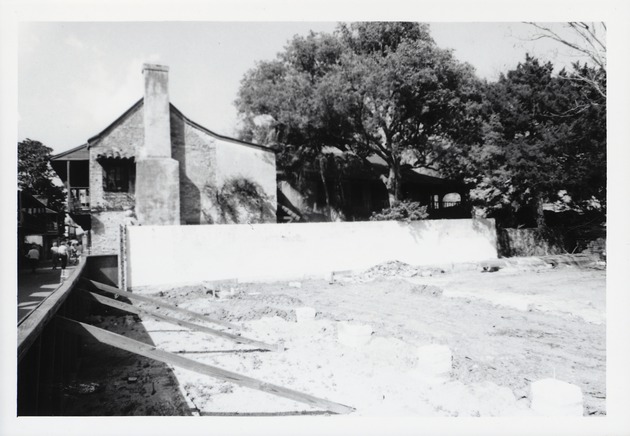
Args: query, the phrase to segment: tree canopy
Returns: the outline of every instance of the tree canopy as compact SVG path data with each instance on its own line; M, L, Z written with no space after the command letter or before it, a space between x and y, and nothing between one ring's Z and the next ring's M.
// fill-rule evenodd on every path
M579 80L573 80L576 76L595 73L584 71L590 67L576 64L571 72L564 70L554 76L552 63L542 63L528 55L515 69L500 77L498 81L487 85L484 113L484 140L478 145L470 147L468 154L460 157L460 164L451 170L467 172L476 186L471 197L491 210L513 212L527 207L533 212L539 227L545 225L542 207L545 202L563 201L567 206L583 210L594 207L605 211L606 197L606 100L597 89Z
M463 142L473 142L481 139L481 129L475 112L481 105L481 86L470 66L456 60L450 51L439 48L430 36L428 26L415 23L370 22L339 25L334 34L312 33L305 37L295 36L274 61L261 62L242 79L237 105L244 122L243 138L277 145L281 150L279 164L283 166L306 161L319 154L324 147L333 147L364 160L373 155L379 156L387 165L389 174L381 177L389 194L390 205L401 200L401 166L406 163L416 167L438 168L451 148Z
M369 165L368 157L378 156L387 164L388 174L380 176L389 194L390 207L401 201L401 169L405 165L435 169L448 178L468 181L472 187L471 198L491 215L529 213L539 226L545 226L543 208L544 203L562 201L570 209L606 211L606 78L605 45L599 32L581 22L568 24L583 39L569 42L589 53L593 64L576 64L555 74L553 65L529 56L494 83L477 80L472 67L455 59L451 51L439 48L433 40L426 25L414 23L363 23L340 24L332 34L311 32L308 36L295 36L274 60L261 62L243 77L236 104L243 121L242 138L278 147L279 167L294 170L301 165L326 162L321 152L327 147L333 147Z
M48 200L48 206L52 209L60 211L64 209L64 205L65 197L63 189L53 183L55 175L49 164L52 149L35 140L26 139L18 143L18 187L29 194L41 196Z

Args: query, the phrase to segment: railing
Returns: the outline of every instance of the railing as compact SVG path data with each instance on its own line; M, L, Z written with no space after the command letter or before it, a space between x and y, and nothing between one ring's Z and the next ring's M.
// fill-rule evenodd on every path
M460 205L462 203L459 201L445 201L447 202L442 202L442 208L456 207Z
M32 312L19 321L17 332L18 339L17 356L18 363L17 410L19 416L40 415L57 415L61 413L65 401L63 393L59 386L66 382L76 370L78 361L77 356L81 346L76 337L58 328L55 315L78 317L87 312L88 308L85 303L73 295L73 290L84 271L86 257L83 257L81 262L55 291L38 305Z
M80 211L89 211L90 205L89 187L74 187L70 188L71 200L70 210L75 212Z
M441 204L437 201L432 201L430 204L430 209L433 210L438 210L447 208L456 207L460 206L462 204L461 201L443 201Z

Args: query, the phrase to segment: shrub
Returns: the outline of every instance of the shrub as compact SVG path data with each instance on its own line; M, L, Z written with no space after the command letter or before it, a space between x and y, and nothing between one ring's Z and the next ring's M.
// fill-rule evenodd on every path
M379 212L374 212L370 218L371 221L383 221L387 220L404 221L410 222L409 221L426 219L428 216L427 207L426 205L422 206L419 202L416 202L405 200L394 204L394 205Z

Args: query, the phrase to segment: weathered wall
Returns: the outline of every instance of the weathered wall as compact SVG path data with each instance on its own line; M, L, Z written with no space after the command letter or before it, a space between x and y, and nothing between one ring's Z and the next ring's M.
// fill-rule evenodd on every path
M100 153L118 150L130 156L134 156L144 140L142 104L125 119L125 120L106 135L95 145L90 148L89 174L90 178L90 200L92 228L91 245L93 254L110 254L117 253L119 244L118 237L120 224L127 222L134 213L135 203L135 184L130 184L130 192L104 192L103 187L103 168L100 163L96 161L96 156Z
M144 140L143 121L143 114L142 105L138 105L140 106L132 113L123 122L102 138L97 144L90 147L89 176L90 174L90 200L92 209L103 210L121 210L134 206L134 190L132 185L129 193L115 192L104 192L103 187L103 169L100 163L96 161L96 156L100 153L111 151L122 151L131 156L135 156L138 149L142 144Z
M119 249L119 226L124 223L130 223L132 210L125 211L109 211L93 212L92 217L91 254L99 255L106 254L117 254Z
M277 203L276 192L277 188L276 181L276 166L275 153L255 147L224 140L217 140L216 149L217 168L216 173L218 190L225 188L224 192L228 198L233 196L230 187L242 188L255 190L259 195L258 201L248 201L248 193L243 191L236 213L236 219L226 221L239 223L250 222L254 223L269 222L275 223Z
M136 161L136 204L135 211L139 225L180 225L179 164L180 163L172 158L144 158Z
M275 153L255 147L219 138L187 121L177 113L171 112L171 137L173 158L180 163L181 224L214 224L256 222L275 222L276 202L276 178Z
M404 223L390 221L298 224L272 224L197 226L145 226L128 228L128 285L135 288L237 278L241 280L292 279L307 276L321 276L332 271L366 268L387 261L397 260L416 265L425 265L479 261L497 257L495 224L493 219L420 221Z
M118 259L116 255L91 255L86 258L86 265L84 271L83 277L92 280L112 286L118 286Z
M511 228L497 228L498 241L497 241L499 256L506 257L520 256L518 257L552 255L565 253L565 243L564 238L561 232L551 229L547 229L543 231L535 228L525 228L521 229Z
M171 133L172 155L179 163L180 171L181 224L208 224L214 221L210 218L215 202L208 188L216 186L216 157L215 138L189 124L181 116L171 111Z

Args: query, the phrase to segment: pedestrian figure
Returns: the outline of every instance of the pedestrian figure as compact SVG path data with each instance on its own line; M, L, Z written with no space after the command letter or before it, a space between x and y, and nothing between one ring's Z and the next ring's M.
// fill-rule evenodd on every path
M36 245L34 244L33 244L26 257L28 258L32 272L32 273L36 273L36 270L38 265L40 254L38 249Z
M75 245L75 241L71 241L68 248L69 256L69 264L74 266L77 262L77 251Z
M53 242L53 244L51 248L52 258L52 269L55 270L59 261L59 248L57 244L57 242Z
M68 248L66 245L65 241L62 241L60 246L58 248L58 253L61 264L61 270L65 270L67 264L68 258Z

